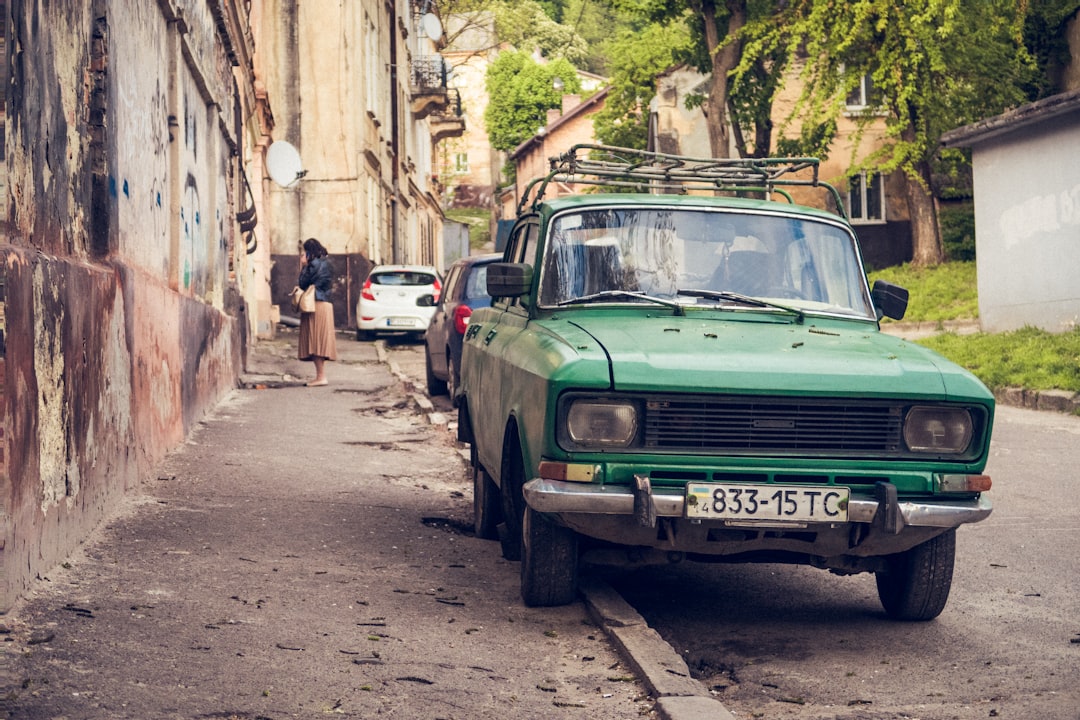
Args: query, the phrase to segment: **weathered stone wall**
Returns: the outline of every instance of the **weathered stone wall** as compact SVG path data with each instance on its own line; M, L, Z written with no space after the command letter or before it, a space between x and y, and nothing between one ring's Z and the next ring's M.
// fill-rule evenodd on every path
M235 254L235 81L215 10L223 4L204 0L10 0L12 81L7 104L8 236L0 251L6 327L2 382L6 473L0 474L0 535L3 539L0 609L6 608L31 582L69 554L127 490L145 476L223 394L235 385L243 358L244 321L238 317L243 304L228 271Z

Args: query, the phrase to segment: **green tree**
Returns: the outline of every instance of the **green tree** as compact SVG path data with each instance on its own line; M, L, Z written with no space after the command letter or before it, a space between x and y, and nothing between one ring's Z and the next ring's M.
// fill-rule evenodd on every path
M1022 86L1033 67L1020 39L1026 0L872 0L801 0L778 5L778 9L749 23L742 34L743 58L733 75L739 79L752 71L754 61L782 50L800 63L801 95L785 125L797 120L803 137L817 136L818 141L827 145L849 94L869 76L873 87L873 109L858 118L861 129L884 121L885 144L858 163L853 155L849 173L903 171L907 179L907 201L911 222L915 265L934 265L944 258L931 186L931 165L941 153L940 136L950 129L996 113L1023 100Z
M1028 99L1034 101L1062 91L1062 73L1072 60L1068 41L1067 24L1080 8L1079 0L1029 0L1030 5L1024 27L1024 44L1042 71L1024 88Z
M765 156L771 151L771 106L773 90L782 72L785 55L778 46L749 60L755 72L733 77L732 72L742 61L742 31L749 19L774 12L774 6L787 4L782 0L597 0L609 4L623 17L636 17L667 28L679 26L689 34L690 42L684 42L682 33L676 35L678 44L671 48L673 63L686 62L708 76L708 87L705 93L692 99L693 104L701 107L706 119L711 151L714 157L727 157L731 154ZM643 63L660 55L655 50L644 48ZM635 40L631 38L627 52L636 53ZM652 97L652 92L641 96L644 105ZM620 69L616 63L613 75L617 76Z
M588 50L585 40L571 28L557 22L547 15L539 3L534 0L505 0L495 4L495 28L500 41L522 51L538 50L545 58L564 58L573 63L579 63L586 57Z
M685 26L680 23L648 23L638 27L628 27L606 46L610 71L609 93L604 108L594 115L594 128L597 139L604 144L645 149L647 142L649 104L655 93L657 76L672 66L676 53L690 42L690 36Z
M575 93L581 90L580 80L574 67L563 57L544 64L537 62L529 53L521 51L503 51L487 71L486 86L490 100L484 118L489 139L493 147L502 151L511 151L545 125L547 110L560 107L562 92ZM555 89L554 80L558 76L564 85L563 92Z
M588 49L585 57L578 66L583 69L602 76L609 76L614 72L611 60L611 51L612 39L625 34L631 27L630 21L601 0L566 0L559 21L565 26L570 28L584 40Z
M491 46L471 48L479 54L500 46L508 45L518 50L539 52L547 58L563 57L574 63L580 63L589 52L587 42L572 28L555 21L549 12L561 11L561 4L543 5L535 0L437 0L438 12L445 20L453 17L454 23L446 22L448 33L446 42L451 45L461 36L468 33L490 38ZM495 33L491 34L488 29L493 25Z

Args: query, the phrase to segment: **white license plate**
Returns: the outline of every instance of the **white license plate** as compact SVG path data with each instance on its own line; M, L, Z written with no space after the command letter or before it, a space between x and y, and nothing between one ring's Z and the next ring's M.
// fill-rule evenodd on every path
M767 485L688 483L686 493L686 514L687 518L789 522L846 522L848 515L849 488L838 486L820 486L808 487L784 485Z
M387 323L389 327L412 327L415 325L415 321L410 318L390 318Z

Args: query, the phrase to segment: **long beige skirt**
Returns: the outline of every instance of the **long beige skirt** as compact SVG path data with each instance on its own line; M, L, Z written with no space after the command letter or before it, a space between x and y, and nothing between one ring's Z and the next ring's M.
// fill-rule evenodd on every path
M316 305L316 310L312 313L301 313L298 347L298 359L308 361L317 356L332 360L337 360L336 345L336 334L334 322L334 311L332 303L319 301Z

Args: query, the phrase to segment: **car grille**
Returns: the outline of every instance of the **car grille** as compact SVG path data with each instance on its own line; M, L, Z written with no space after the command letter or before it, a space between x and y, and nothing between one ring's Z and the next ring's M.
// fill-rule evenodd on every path
M700 451L734 453L746 452L783 455L794 453L827 455L831 457L869 457L896 456L902 452L902 421L904 408L896 403L846 400L746 398L698 398L653 398L645 403L644 437L645 449L653 451Z

